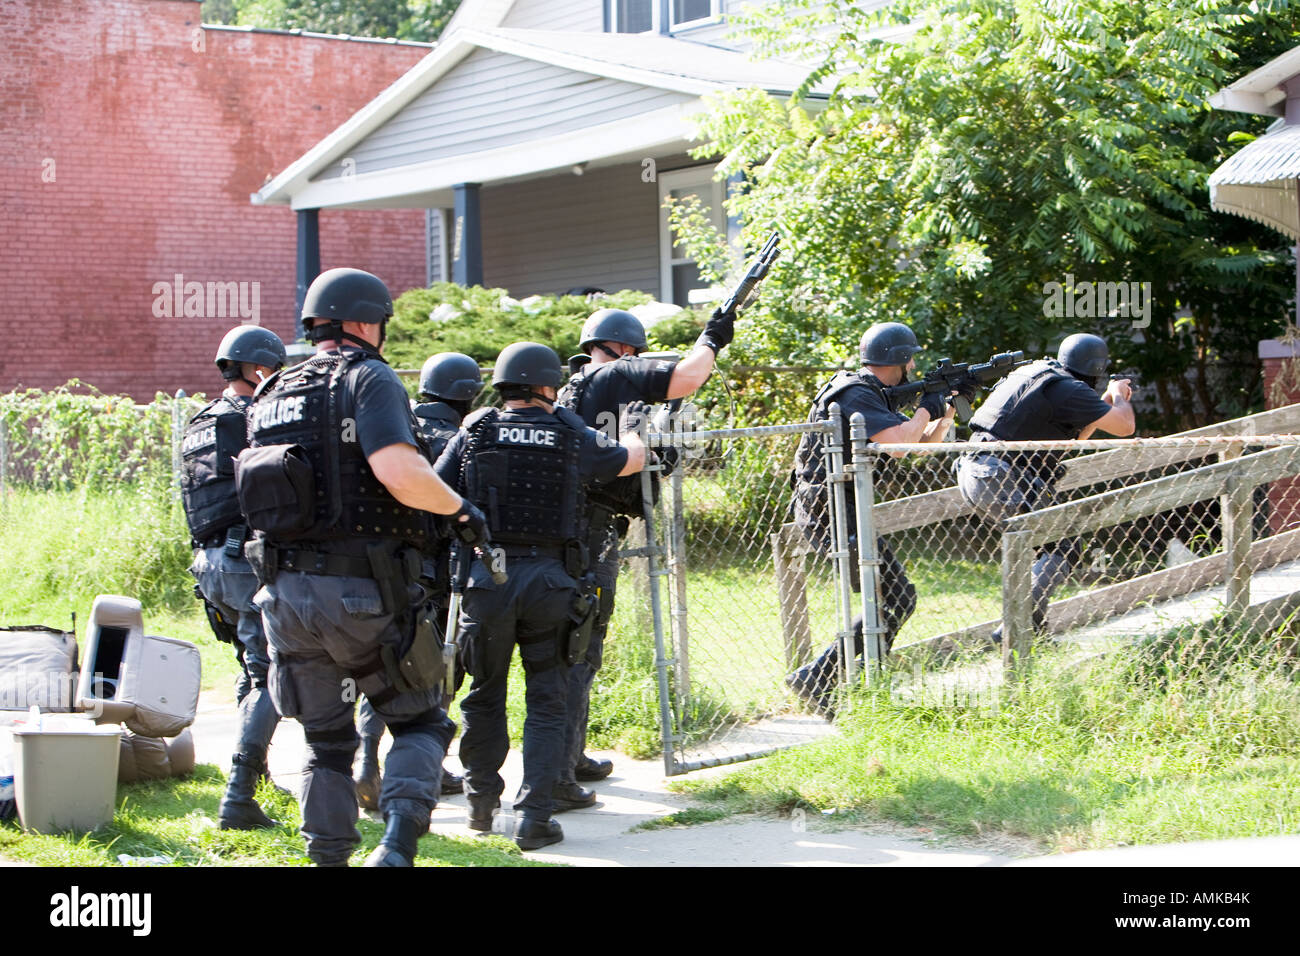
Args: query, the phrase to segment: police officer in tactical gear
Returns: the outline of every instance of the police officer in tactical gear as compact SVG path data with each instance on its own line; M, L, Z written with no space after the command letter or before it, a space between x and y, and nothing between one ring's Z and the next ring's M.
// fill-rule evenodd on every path
M218 348L214 362L228 384L223 394L193 417L186 428L182 449L182 496L195 552L190 571L197 580L196 595L203 600L217 639L233 644L241 667L235 686L239 713L239 733L227 788L219 808L218 824L221 829L256 829L276 826L255 801L254 794L258 779L267 776L267 751L280 718L267 687L269 659L261 615L251 600L259 585L241 550L248 533L235 488L235 458L246 446L246 413L256 385L285 364L285 347L276 334L257 326L239 326L226 333Z
M302 320L318 350L312 358L271 378L258 392L249 416L250 449L241 455L238 472L241 504L258 537L245 549L263 585L255 600L262 611L271 650L270 686L280 712L302 722L308 749L301 804L308 855L319 865L344 865L360 838L355 827L358 810L351 769L357 741L352 708L357 692L364 693L394 736L380 795L387 828L367 866L410 866L438 797L441 764L454 727L441 707L441 651L426 618L419 614L421 554L430 541L430 513L451 517L474 543L486 543L484 516L437 477L420 447L404 388L379 353L393 302L381 279L358 269L332 269L318 276L305 295Z
M523 739L524 780L514 800L517 845L528 851L561 841L562 829L550 816L556 807L551 796L564 766L567 681L571 663L583 657L596 612L595 586L588 546L586 486L633 474L643 467L646 450L634 433L621 445L587 426L569 409L554 405L562 374L559 358L545 345L525 342L508 346L498 357L492 380L506 407L482 409L467 418L462 433L452 440L437 465L437 473L487 513L493 540L505 560L510 580L497 587L480 561L472 564L462 605L460 646L472 686L460 705L464 724L459 756L465 768L470 829L489 831L505 785L498 771L507 755L506 681L514 645L518 645L526 679L527 709Z
M876 323L865 332L860 343L861 368L857 372L840 371L817 393L807 421L827 421L831 404L840 404L843 442L847 454L850 444L851 416L862 413L870 441L881 443L940 442L946 437L956 411L939 393L927 393L910 419L895 408L883 389L904 383L915 366L914 356L922 350L912 330L902 323ZM795 491L793 506L795 520L807 541L824 557L831 549L831 530L821 434L804 433L796 453L792 482ZM880 561L881 620L886 650L916 607L916 592L903 567L882 537L876 543ZM841 646L838 640L811 663L800 668L786 678L786 684L818 713L834 718L832 698L841 665ZM846 485L853 591L859 591L854 490ZM855 652L861 655L863 619L859 614L853 623Z
M644 328L638 317L619 309L601 309L591 315L582 328L580 347L591 358L561 392L560 403L574 410L588 426L608 431L632 403L654 404L689 396L708 381L717 355L733 339L735 314L715 312L692 351L680 362L636 357L648 347ZM597 795L577 782L603 779L613 771L612 761L588 757L585 752L590 689L602 662L605 636L613 610L619 565L617 525L621 516L639 516L642 510L640 478L632 477L590 491L590 547L601 598L591 642L585 658L577 662L570 672L567 741L568 758L556 796L557 806L572 809L593 805Z
M436 462L448 442L458 432L462 419L468 414L473 401L483 387L481 371L474 359L461 353L437 353L426 360L421 370L418 402L412 409L420 435L425 439L427 454L431 463ZM363 809L378 810L382 780L378 755L384 724L366 698L360 704L358 724L361 736L361 762L355 777L358 801ZM424 562L422 584L430 594L432 620L436 623L445 622L448 588L446 539L438 536ZM463 780L445 767L442 772L441 795L463 791Z
M973 444L991 441L1068 440L1088 438L1096 429L1122 438L1135 432L1135 420L1129 379L1108 380L1109 354L1106 342L1097 335L1078 333L1068 336L1059 347L1057 358L1038 361L1017 369L999 383L970 421ZM963 456L957 463L958 486L963 496L977 513L996 523L1004 518L1051 505L1063 452L985 453L974 451ZM1031 592L1035 632L1045 632L1047 605L1052 592L1063 582L1082 553L1079 538L1054 542L1041 551L1034 562ZM1001 642L1001 627L994 632L993 641Z

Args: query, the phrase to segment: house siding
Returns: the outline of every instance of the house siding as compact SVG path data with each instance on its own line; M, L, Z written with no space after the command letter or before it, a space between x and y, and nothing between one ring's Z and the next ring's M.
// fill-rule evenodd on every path
M482 188L481 203L483 222L485 284L504 288L517 297L541 293L559 293L576 286L596 286L612 292L628 288L659 295L658 229L658 191L655 183L643 182L641 164L626 164L589 170L581 177L569 173L539 180Z
M511 10L502 23L502 27L600 32L604 30L604 14L601 0L520 0Z
M518 144L629 117L694 100L688 95L599 77L496 52L480 49L471 54L437 83L358 145L350 155L324 172L316 181L341 177L347 159L353 160L352 170L359 174L406 166Z

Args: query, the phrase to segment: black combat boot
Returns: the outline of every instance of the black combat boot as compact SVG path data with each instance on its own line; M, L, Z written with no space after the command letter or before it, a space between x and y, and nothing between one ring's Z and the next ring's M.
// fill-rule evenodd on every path
M568 783L560 782L555 785L552 792L552 797L555 813L591 807L597 802L597 794L592 790L581 786L575 782Z
M584 754L575 767L574 774L577 781L589 782L603 779L609 776L613 770L613 764L611 760L603 759L596 759Z
M551 819L537 820L525 817L518 824L514 840L521 850L534 850L563 841L563 832L559 823Z
M414 865L414 859L418 851L418 840L428 829L428 821L395 813L386 815L386 829L380 843L366 859L364 867L410 867Z
M470 829L480 832L491 832L493 824L493 814L500 809L500 800L494 797L490 798L476 798L470 795L467 799L468 811L468 819L467 824Z
M367 810L380 810L380 797L382 786L382 777L377 756L381 737L370 735L361 737L362 749L361 763L354 777L357 801L361 808Z
M281 824L266 815L254 799L255 790L259 779L265 771L265 764L241 754L235 754L232 758L232 768L226 791L219 806L218 825L221 830L248 830L274 828Z
M444 766L442 773L440 792L444 796L450 794L461 794L464 790L464 784L463 777L447 770Z
M835 715L833 697L838 677L841 656L840 645L837 641L814 661L800 668L785 678L785 685L807 703L814 712L832 721Z

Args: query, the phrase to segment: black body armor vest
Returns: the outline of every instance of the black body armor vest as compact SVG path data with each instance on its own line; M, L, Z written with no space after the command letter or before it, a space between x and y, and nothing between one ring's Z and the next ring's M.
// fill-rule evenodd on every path
M603 433L612 440L618 439L618 419L621 409L603 407L592 398L592 387L601 375L623 374L620 364L624 359L593 367L587 366L582 374L573 376L558 393L557 404L573 411L584 424ZM643 516L643 494L640 473L615 478L606 483L590 487L587 491L588 502L602 507L613 513L637 517ZM653 482L658 482L660 476L656 473L651 476Z
M1014 371L998 384L970 421L971 429L985 440L1021 441L1034 440L1073 440L1082 430L1059 422L1055 419L1055 410L1045 390L1054 382L1072 378L1071 374L1055 360L1047 359L1038 361Z
M461 419L455 411L443 402L419 403L412 409L419 434L427 444L425 449L431 464L436 463L448 443L459 431Z
M303 363L277 373L259 388L248 416L249 446L254 448L272 445L301 445L311 466L316 490L312 526L300 534L275 540L311 541L397 539L421 548L430 536L429 513L399 503L370 470L355 432L355 422L347 420L340 405L350 368L364 361L383 361L377 355L350 350L319 353Z
M236 403L224 395L209 404L191 419L183 436L181 486L184 508L195 548L205 541L224 534L231 527L243 522L235 486L234 459L246 446L246 403Z
M822 553L829 548L831 533L823 443L826 435L806 432L799 442L790 479L794 494L792 509L794 519L807 540ZM813 423L830 420L829 409L845 391L855 387L867 388L878 394L885 407L893 408L883 388L873 376L845 370L838 373L820 389L815 397L807 421ZM847 507L851 516L855 507L853 485L849 483L845 485ZM844 448L845 461L849 460L851 452L847 444ZM877 463L877 477L886 460ZM850 518L850 535L855 532Z
M486 408L466 418L465 427L470 436L462 463L462 480L467 496L486 514L494 543L552 548L585 542L587 505L578 460L583 422L567 408L557 408L554 416L521 416L517 412Z

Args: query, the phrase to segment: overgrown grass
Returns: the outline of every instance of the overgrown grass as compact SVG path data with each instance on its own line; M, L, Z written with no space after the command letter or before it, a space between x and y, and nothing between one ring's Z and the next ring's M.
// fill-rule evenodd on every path
M1033 838L1056 850L1300 832L1300 698L1293 633L1288 628L1268 635L1224 633L1213 627L1181 631L1143 649L1118 652L1079 667L1059 653L1044 652L1025 682L1008 689L994 708L972 709L903 706L882 694L858 694L839 718L843 736L775 756L719 780L687 784L684 788L712 806L726 811L784 813L796 807L854 812L862 818L934 825L960 835L999 830Z
M202 764L187 778L125 785L118 787L118 806L111 824L86 834L42 835L22 832L13 821L0 825L0 856L46 866L120 866L119 855L135 858L164 857L176 866L309 866L303 840L297 831L301 821L296 801L264 786L259 789L258 800L269 815L284 825L269 831L221 831L216 827L217 809L226 783L218 768ZM493 835L463 839L431 835L421 838L416 866L533 866L546 865L525 858L511 840ZM363 818L357 823L362 842L351 858L351 865L360 865L382 837L384 824Z

